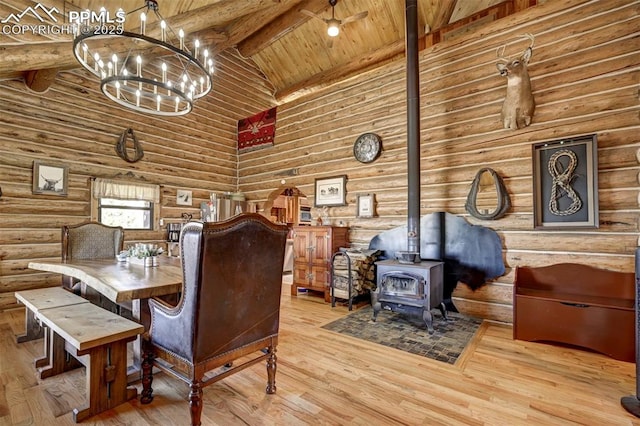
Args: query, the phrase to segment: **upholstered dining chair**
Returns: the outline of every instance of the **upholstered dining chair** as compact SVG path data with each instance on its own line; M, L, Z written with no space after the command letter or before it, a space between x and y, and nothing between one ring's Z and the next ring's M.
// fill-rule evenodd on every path
M75 225L66 225L62 226L62 261L94 259L115 259L116 255L123 249L124 239L124 229L121 227L106 226L98 222L86 222ZM82 283L72 277L62 275L62 286L66 289L78 294L81 294L96 304L103 305L99 300L99 293L93 292L89 289L83 288Z
M174 307L157 298L149 299L151 326L145 341L141 403L149 403L153 400L152 371L153 365L188 383L190 387L189 400L192 425L200 425L202 406L202 388L261 361L266 360L267 379L266 394L275 393L276 349L278 339L280 302L285 245L288 231L286 226L274 224L258 213L239 214L227 221L210 223L189 222L183 228L180 235L180 245L183 274L183 286L180 300ZM234 361L242 357L241 362L235 366Z

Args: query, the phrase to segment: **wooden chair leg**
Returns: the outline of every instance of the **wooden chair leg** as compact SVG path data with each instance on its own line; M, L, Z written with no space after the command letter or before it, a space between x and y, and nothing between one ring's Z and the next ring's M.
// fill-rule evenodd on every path
M203 393L200 381L195 381L190 384L189 402L190 406L191 418L191 426L201 426L202 398Z
M269 347L269 355L267 359L266 365L268 380L266 391L267 394L274 394L276 391L275 377L277 366L277 357L275 353L275 347Z
M141 396L140 400L142 404L150 404L153 400L153 391L152 387L153 377L152 373L153 367L153 355L150 351L145 353L142 362L141 366L142 372L142 384L143 388L141 392Z

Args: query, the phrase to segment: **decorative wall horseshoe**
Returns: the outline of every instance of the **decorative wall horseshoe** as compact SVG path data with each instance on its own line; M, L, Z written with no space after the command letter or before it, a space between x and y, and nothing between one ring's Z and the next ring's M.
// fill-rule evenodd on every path
M130 163L138 162L143 157L144 153L142 147L136 137L133 130L131 128L127 128L122 134L119 139L115 146L115 149L119 157ZM132 158L129 157L126 146L128 136L132 139L133 143L133 147L135 150L135 156Z
M493 220L503 217L511 205L510 198L501 177L491 168L482 168L477 173L472 183L470 191L465 204L465 208L469 214L476 218L486 220ZM484 172L489 172L493 179L497 196L497 207L493 212L485 214L479 212L476 207L476 200L481 177Z

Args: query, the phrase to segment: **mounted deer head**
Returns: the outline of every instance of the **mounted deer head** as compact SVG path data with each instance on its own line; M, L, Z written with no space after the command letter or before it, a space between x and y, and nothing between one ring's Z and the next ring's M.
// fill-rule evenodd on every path
M497 56L499 61L496 65L501 75L507 77L507 90L505 99L503 104L501 116L504 128L515 130L524 127L529 126L532 120L535 108L535 103L531 88L527 67L532 54L532 50L534 43L534 38L532 34L527 34L524 36L530 40L530 45L521 54L509 57L504 56L505 45L497 49Z

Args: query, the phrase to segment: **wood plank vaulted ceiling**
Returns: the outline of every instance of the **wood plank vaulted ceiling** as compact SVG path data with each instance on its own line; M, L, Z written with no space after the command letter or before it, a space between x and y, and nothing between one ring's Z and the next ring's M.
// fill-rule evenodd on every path
M313 90L324 87L351 74L375 67L397 58L404 53L404 32L405 0L338 0L335 9L336 18L343 19L364 11L368 12L366 18L346 23L337 38L329 38L324 22L300 11L304 9L325 18L331 18L331 7L328 0L158 0L160 13L174 30L183 28L189 36L196 35L215 55L229 48L236 48L242 56L253 60L273 86L274 97L281 103ZM78 68L72 53L72 38L69 34L41 36L27 33L15 35L0 34L0 79L24 79L28 83L36 78L54 79L58 70ZM429 34L436 34L438 30L467 19L469 27L496 18L491 9L503 4L501 0L418 0L419 28ZM43 0L39 2L24 0L0 0L0 19L15 14L39 3L62 11L87 10L98 11L103 6L114 13L120 8L128 12L144 6L144 0ZM511 0L506 3L508 9L507 14L535 3L529 0ZM135 31L139 25L139 19L126 20L126 30ZM29 18L26 14L21 23L28 22Z

